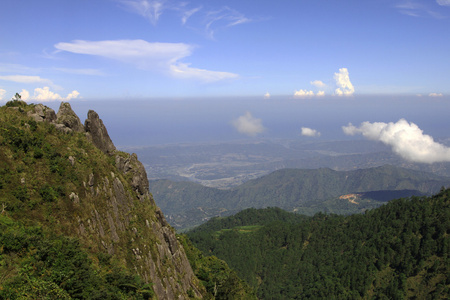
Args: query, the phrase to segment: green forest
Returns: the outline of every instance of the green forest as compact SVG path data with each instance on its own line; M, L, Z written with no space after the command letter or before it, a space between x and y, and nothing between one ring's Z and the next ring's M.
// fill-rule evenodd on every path
M215 218L186 234L205 255L213 255L226 261L238 274L254 288L259 299L431 299L448 299L450 288L450 238L450 190L443 190L433 197L413 197L394 200L379 208L351 216L330 215L321 213L308 217L285 212L277 208L249 209L227 218Z

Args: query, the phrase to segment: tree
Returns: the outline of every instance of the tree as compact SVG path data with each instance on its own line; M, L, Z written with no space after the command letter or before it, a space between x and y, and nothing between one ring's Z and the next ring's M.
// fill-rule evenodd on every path
M11 99L14 101L20 101L21 99L21 95L18 93L16 93L14 97Z

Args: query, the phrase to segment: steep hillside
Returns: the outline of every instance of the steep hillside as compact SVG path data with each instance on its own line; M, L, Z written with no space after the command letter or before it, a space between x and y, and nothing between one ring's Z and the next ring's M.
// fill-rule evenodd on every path
M346 214L361 212L367 209L378 207L386 201L398 197L399 192L404 196L430 194L437 192L441 187L450 185L450 178L422 172L387 165L380 167L347 171L336 171L329 169L285 169L279 170L257 179L251 180L235 188L228 190L222 190L204 187L198 184L187 182L174 182L166 180L150 181L150 191L158 198L158 204L165 213L170 223L178 229L200 224L211 217L220 215L225 216L246 208L252 207L259 208L275 206L288 210L311 215L319 211L323 211ZM357 194L358 200L351 202L345 196L351 194ZM380 198L380 191L385 191L384 196Z
M245 210L233 216L224 218L215 218L187 233L192 242L206 255L214 255L224 260L237 271L239 275L255 288L259 299L444 299L450 297L450 190L443 190L433 197L416 197L393 200L383 206L365 213L349 216L327 215L319 213L312 217L307 217L291 213L283 212L275 208Z
M90 111L84 125L66 102L62 103L58 113L42 105L28 105L20 101L10 101L0 109L0 201L2 233L0 237L0 292L5 297L21 298L20 293L31 299L54 297L51 291L65 297L81 297L79 289L68 289L68 281L84 286L82 282L71 277L78 270L86 270L85 274L92 274L92 291L99 291L94 284L105 287L104 293L97 296L103 300L106 294L116 290L121 292L112 298L129 297L138 299L152 295L158 299L185 299L205 295L205 289L194 274L182 246L149 192L146 171L135 155L117 151L97 113ZM130 280L137 275L141 278L137 281ZM113 283L109 288L105 282ZM90 297L95 298L93 292Z

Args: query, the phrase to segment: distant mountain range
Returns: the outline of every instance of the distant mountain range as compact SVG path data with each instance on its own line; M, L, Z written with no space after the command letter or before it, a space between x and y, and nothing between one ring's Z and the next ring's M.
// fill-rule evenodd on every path
M350 214L364 211L371 208L377 207L392 199L417 195L428 195L438 192L442 186L450 186L450 178L420 171L406 169L388 165L379 167L346 171L336 171L327 168L315 169L282 169L256 179L248 181L237 187L227 190L206 187L196 183L188 182L175 182L167 180L160 180L150 181L150 190L156 201L163 211L171 225L178 229L182 229L201 224L213 216L223 216L230 215L246 208L279 207L286 210L311 215L320 211L344 214Z

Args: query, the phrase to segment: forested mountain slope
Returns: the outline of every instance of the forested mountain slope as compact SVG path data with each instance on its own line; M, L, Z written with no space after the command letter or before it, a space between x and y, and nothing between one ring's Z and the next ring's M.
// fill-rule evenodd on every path
M211 217L221 215L229 215L243 209L251 207L260 208L274 206L288 210L306 214L313 214L319 211L325 211L344 214L361 212L366 209L376 207L391 199L405 196L430 194L438 192L441 187L450 185L450 178L436 175L430 173L417 171L387 165L380 167L347 171L335 171L327 168L317 169L285 169L279 170L257 179L251 180L235 188L228 190L222 190L205 187L195 183L187 182L174 182L166 180L150 181L150 191L158 200L158 204L164 212L171 224L177 228L182 228L200 224L205 220ZM354 201L349 202L348 194L354 194Z
M117 151L97 113L90 111L83 125L68 103L62 103L57 114L51 109L41 104L36 105L14 100L0 108L0 299L169 299L214 298L214 294L233 295L233 291L246 296L248 291L224 262L213 259L202 265L221 264L221 281L235 278L227 286L228 290L205 288L206 283L220 285L218 279L203 273L201 281L196 277L180 241L149 193L147 176L144 168L135 155Z
M328 215L320 213L311 218L284 212L274 208L245 210L233 216L225 218L215 218L186 234L205 255L214 255L225 260L243 278L257 290L257 294L260 299L302 299L306 298L329 299L448 299L450 290L450 190L443 190L433 197L413 197L409 199L399 199L365 213L348 216Z

